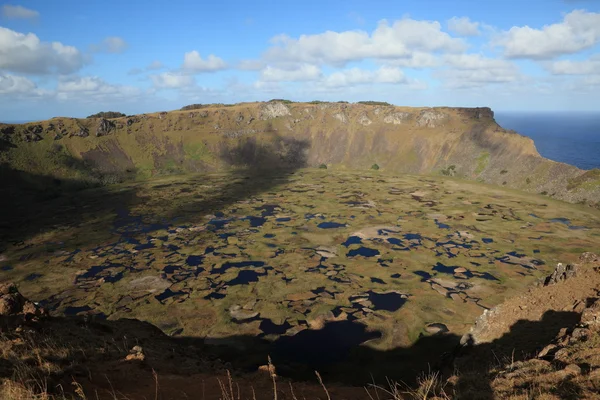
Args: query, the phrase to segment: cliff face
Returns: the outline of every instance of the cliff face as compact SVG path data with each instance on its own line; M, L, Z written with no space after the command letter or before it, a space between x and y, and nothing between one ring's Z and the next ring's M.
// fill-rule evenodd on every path
M213 172L235 167L272 169L281 168L315 167L325 164L332 168L366 169L376 164L383 169L399 173L440 174L478 180L549 195L566 201L595 203L600 196L600 179L598 171L584 171L572 166L547 160L539 155L532 140L502 128L495 122L493 112L488 108L416 108L332 103L314 104L269 102L208 107L195 110L156 113L109 119L95 118L83 119L61 118L20 125L0 125L0 160L7 168L56 178L106 183L145 178L162 174L192 172Z

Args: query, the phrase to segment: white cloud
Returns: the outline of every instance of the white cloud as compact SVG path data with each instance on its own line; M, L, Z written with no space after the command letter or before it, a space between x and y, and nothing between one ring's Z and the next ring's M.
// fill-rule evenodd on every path
M142 91L138 88L124 85L109 84L99 77L93 76L87 76L83 77L61 77L58 82L55 93L56 98L62 101L75 100L84 102L103 101L120 99L133 100L141 95Z
M550 65L548 69L552 74L559 75L600 75L600 57L597 57L597 59L592 58L592 59L581 61L563 60L555 62Z
M413 52L434 52L438 51L453 52L465 51L467 45L462 39L454 38L442 31L440 23L436 21L421 21L405 18L391 24L384 20L379 23L377 28L370 34L361 30L338 32L330 31L313 35L302 35L297 39L284 35L279 35L271 40L274 45L268 49L264 56L269 62L303 62L313 64L343 65L349 62L367 59L386 59L409 58Z
M184 88L188 87L195 86L195 81L193 77L189 75L175 73L173 72L167 72L159 74L149 76L155 88L160 89L175 89Z
M56 73L66 74L74 72L81 68L84 63L84 59L81 53L73 46L66 46L59 42L42 42L34 33L23 34L0 26L0 68L14 72L23 73L41 74Z
M184 61L182 67L185 70L196 72L211 72L225 69L227 66L225 62L220 58L216 56L211 54L205 59L202 58L198 52L194 50L190 52L185 53L184 57Z
M386 65L391 65L401 67L417 69L430 68L439 66L440 62L439 58L435 55L430 53L420 52L415 52L404 58L399 58L391 60L387 60L383 61Z
M494 41L496 45L504 47L505 57L516 58L547 59L567 54L572 54L594 46L600 42L600 13L589 12L582 10L575 10L565 16L562 22L545 26L541 29L535 29L528 26L518 27L513 27L509 30L501 33L499 37Z
M406 83L407 80L403 72L398 68L384 66L374 71L354 68L338 71L331 74L323 79L323 85L330 87L344 87L365 84L384 83L391 84Z
M0 73L0 94L11 94L20 93L20 94L33 92L36 88L35 83L28 79L24 77L7 74Z
M458 35L463 36L476 36L480 35L479 27L480 23L471 21L468 17L453 17L447 21L448 30Z
M146 70L158 70L164 68L164 66L161 61L156 60L152 62L146 67Z
M489 84L500 83L509 83L518 81L522 79L522 75L516 65L509 61L500 59L487 58L479 54L462 54L460 55L448 55L444 56L444 65L450 68L438 72L435 75L441 79L446 87L451 88L468 88L481 87Z
M90 46L90 50L94 52L115 53L122 53L127 49L128 45L125 40L119 37L115 36L105 38L100 44L94 44Z
M310 81L319 79L322 74L320 68L314 65L307 64L303 64L298 67L293 69L285 69L268 66L264 69L262 71L260 75L260 81L265 82L282 82L286 81L290 82L299 81Z
M2 8L2 15L7 18L16 19L34 19L39 17L39 12L17 5L15 6L6 4Z

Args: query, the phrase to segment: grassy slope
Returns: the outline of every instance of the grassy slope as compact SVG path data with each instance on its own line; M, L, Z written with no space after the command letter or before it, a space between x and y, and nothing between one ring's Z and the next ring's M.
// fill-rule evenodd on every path
M107 183L116 180L144 179L157 175L190 172L212 172L228 168L232 164L223 157L227 149L248 142L268 143L283 138L294 138L308 141L306 166L328 165L333 168L366 169L376 162L384 170L403 173L438 174L452 165L454 175L547 195L571 202L596 202L600 195L600 185L595 177L574 167L545 159L539 156L531 139L503 129L497 125L489 109L418 108L339 104L333 103L317 104L246 103L227 107L208 107L201 110L146 114L113 119L116 126L108 135L96 138L96 131L101 119L78 119L60 118L16 126L15 133L0 135L16 146L0 153L0 161L18 170L58 177ZM25 142L23 132L35 125L43 126L42 141ZM69 137L83 126L89 129L89 137ZM62 129L64 138L53 140L54 134ZM64 162L70 158L84 162L80 164ZM265 163L262 159L254 158L250 163ZM48 130L51 123L55 130Z

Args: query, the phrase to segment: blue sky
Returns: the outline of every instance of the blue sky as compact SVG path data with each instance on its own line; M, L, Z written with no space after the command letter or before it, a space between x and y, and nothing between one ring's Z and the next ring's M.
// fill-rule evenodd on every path
M385 100L401 106L489 106L498 111L600 111L600 0L549 0L509 1L434 0L406 1L307 0L302 2L268 1L115 1L27 0L0 3L0 120L33 120L61 115L81 117L102 110L115 110L130 114L175 109L191 103L228 103L285 98L301 101L320 100Z

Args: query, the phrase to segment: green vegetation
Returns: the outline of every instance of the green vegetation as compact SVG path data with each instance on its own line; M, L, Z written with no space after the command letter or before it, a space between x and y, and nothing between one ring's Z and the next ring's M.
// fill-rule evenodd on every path
M377 101L358 101L357 104L369 105L384 106L391 106L393 105L387 102Z
M526 184L528 184L528 186L531 182L531 180L528 176L526 179Z
M456 172L456 166L453 164L446 168L441 170L441 174L445 176L455 176Z
M508 171L504 169L500 171L500 174L504 174L508 173Z
M327 103L327 102L319 100L312 100L314 101L310 101L309 104L313 104L317 105L318 104L322 104Z
M593 169L588 171L587 171L575 178L569 179L568 183L567 190L574 190L580 188L592 188L600 186L600 169Z
M323 164L320 164L318 168L321 169L326 169L328 168L327 165L322 163Z
M373 164L371 167L372 170L379 170L380 168L378 164Z
M127 115L120 112L110 111L106 111L108 112L99 112L95 114L93 114L85 118L104 118L108 119L115 118L124 117Z
M207 105L199 104L193 104L182 107L180 110L182 111L186 111L200 109L207 107Z
M477 159L477 166L475 171L476 175L480 174L484 171L487 166L489 162L490 154L489 152L482 152L478 158Z
M293 101L285 99L272 99L267 102L280 102L286 104L290 104L294 103Z

